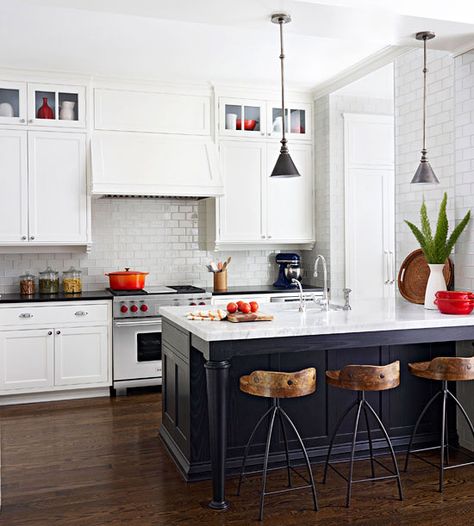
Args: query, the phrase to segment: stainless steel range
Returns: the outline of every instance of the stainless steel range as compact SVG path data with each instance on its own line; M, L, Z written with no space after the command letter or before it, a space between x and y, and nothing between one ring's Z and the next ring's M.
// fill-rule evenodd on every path
M126 388L153 385L162 385L162 347L161 342L162 322L160 312L160 307L167 306L185 306L210 305L212 295L203 289L190 286L170 286L168 287L152 287L139 291L110 291L113 295L113 385L117 395L126 394Z

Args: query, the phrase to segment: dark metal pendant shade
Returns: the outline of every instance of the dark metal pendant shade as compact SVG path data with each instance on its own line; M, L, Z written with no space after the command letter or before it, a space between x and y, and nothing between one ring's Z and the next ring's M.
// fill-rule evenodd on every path
M271 174L271 177L296 177L300 175L288 151L284 152L282 148L274 168Z
M413 184L439 184L439 181L427 159L426 138L426 90L427 82L426 78L427 74L427 59L426 42L436 36L432 31L424 31L416 34L416 40L423 40L424 48L424 62L423 73L424 77L423 92L423 144L421 152L421 159L417 170L411 182Z
M280 52L281 76L281 95L282 117L282 134L280 154L270 177L298 177L300 175L289 153L287 145L287 140L285 136L286 122L284 88L284 63L283 34L283 24L290 23L291 17L287 14L280 13L272 15L271 20L274 24L279 24L280 34Z

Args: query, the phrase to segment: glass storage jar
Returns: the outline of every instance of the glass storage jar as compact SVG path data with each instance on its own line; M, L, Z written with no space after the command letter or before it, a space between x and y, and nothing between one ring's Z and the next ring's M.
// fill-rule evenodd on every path
M82 291L82 280L81 278L82 272L71 267L71 268L63 273L63 289L64 293L72 294L81 293Z
M35 295L36 290L35 276L30 273L30 272L26 271L25 274L20 276L20 295Z
M59 272L51 269L51 267L47 267L46 270L39 273L39 292L42 294L54 294L59 292Z

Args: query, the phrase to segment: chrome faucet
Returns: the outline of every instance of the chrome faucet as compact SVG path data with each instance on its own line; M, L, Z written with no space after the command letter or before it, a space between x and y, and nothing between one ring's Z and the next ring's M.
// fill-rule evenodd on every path
M323 298L320 303L325 306L326 310L329 310L328 282L327 270L327 266L326 261L323 255L318 255L315 261L314 267L314 271L313 276L318 278L318 265L321 260L323 267L323 277L324 283L323 285L324 289L323 294Z
M292 278L292 283L297 285L299 288L300 295L300 299L299 312L305 312L306 310L306 304L304 295L301 283L300 281L294 278Z
M344 305L342 308L342 310L346 311L351 310L351 308L349 296L352 291L352 290L348 288L344 288L343 291L345 304Z

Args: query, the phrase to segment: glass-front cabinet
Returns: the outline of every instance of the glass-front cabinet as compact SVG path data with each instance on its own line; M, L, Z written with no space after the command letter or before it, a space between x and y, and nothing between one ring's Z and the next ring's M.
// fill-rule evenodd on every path
M265 135L265 126L266 118L265 114L266 106L265 102L253 100L230 98L220 99L220 134L234 136L261 136Z
M312 136L311 121L311 104L299 103L293 103L289 102L286 106L285 111L285 131L289 137L311 140ZM282 132L282 115L281 102L273 102L268 104L267 111L267 136L280 137Z
M0 124L26 124L27 103L26 99L27 87L27 83L4 81L0 81Z
M74 86L62 85L28 83L28 124L44 126L79 127L85 127L85 88L82 86Z

